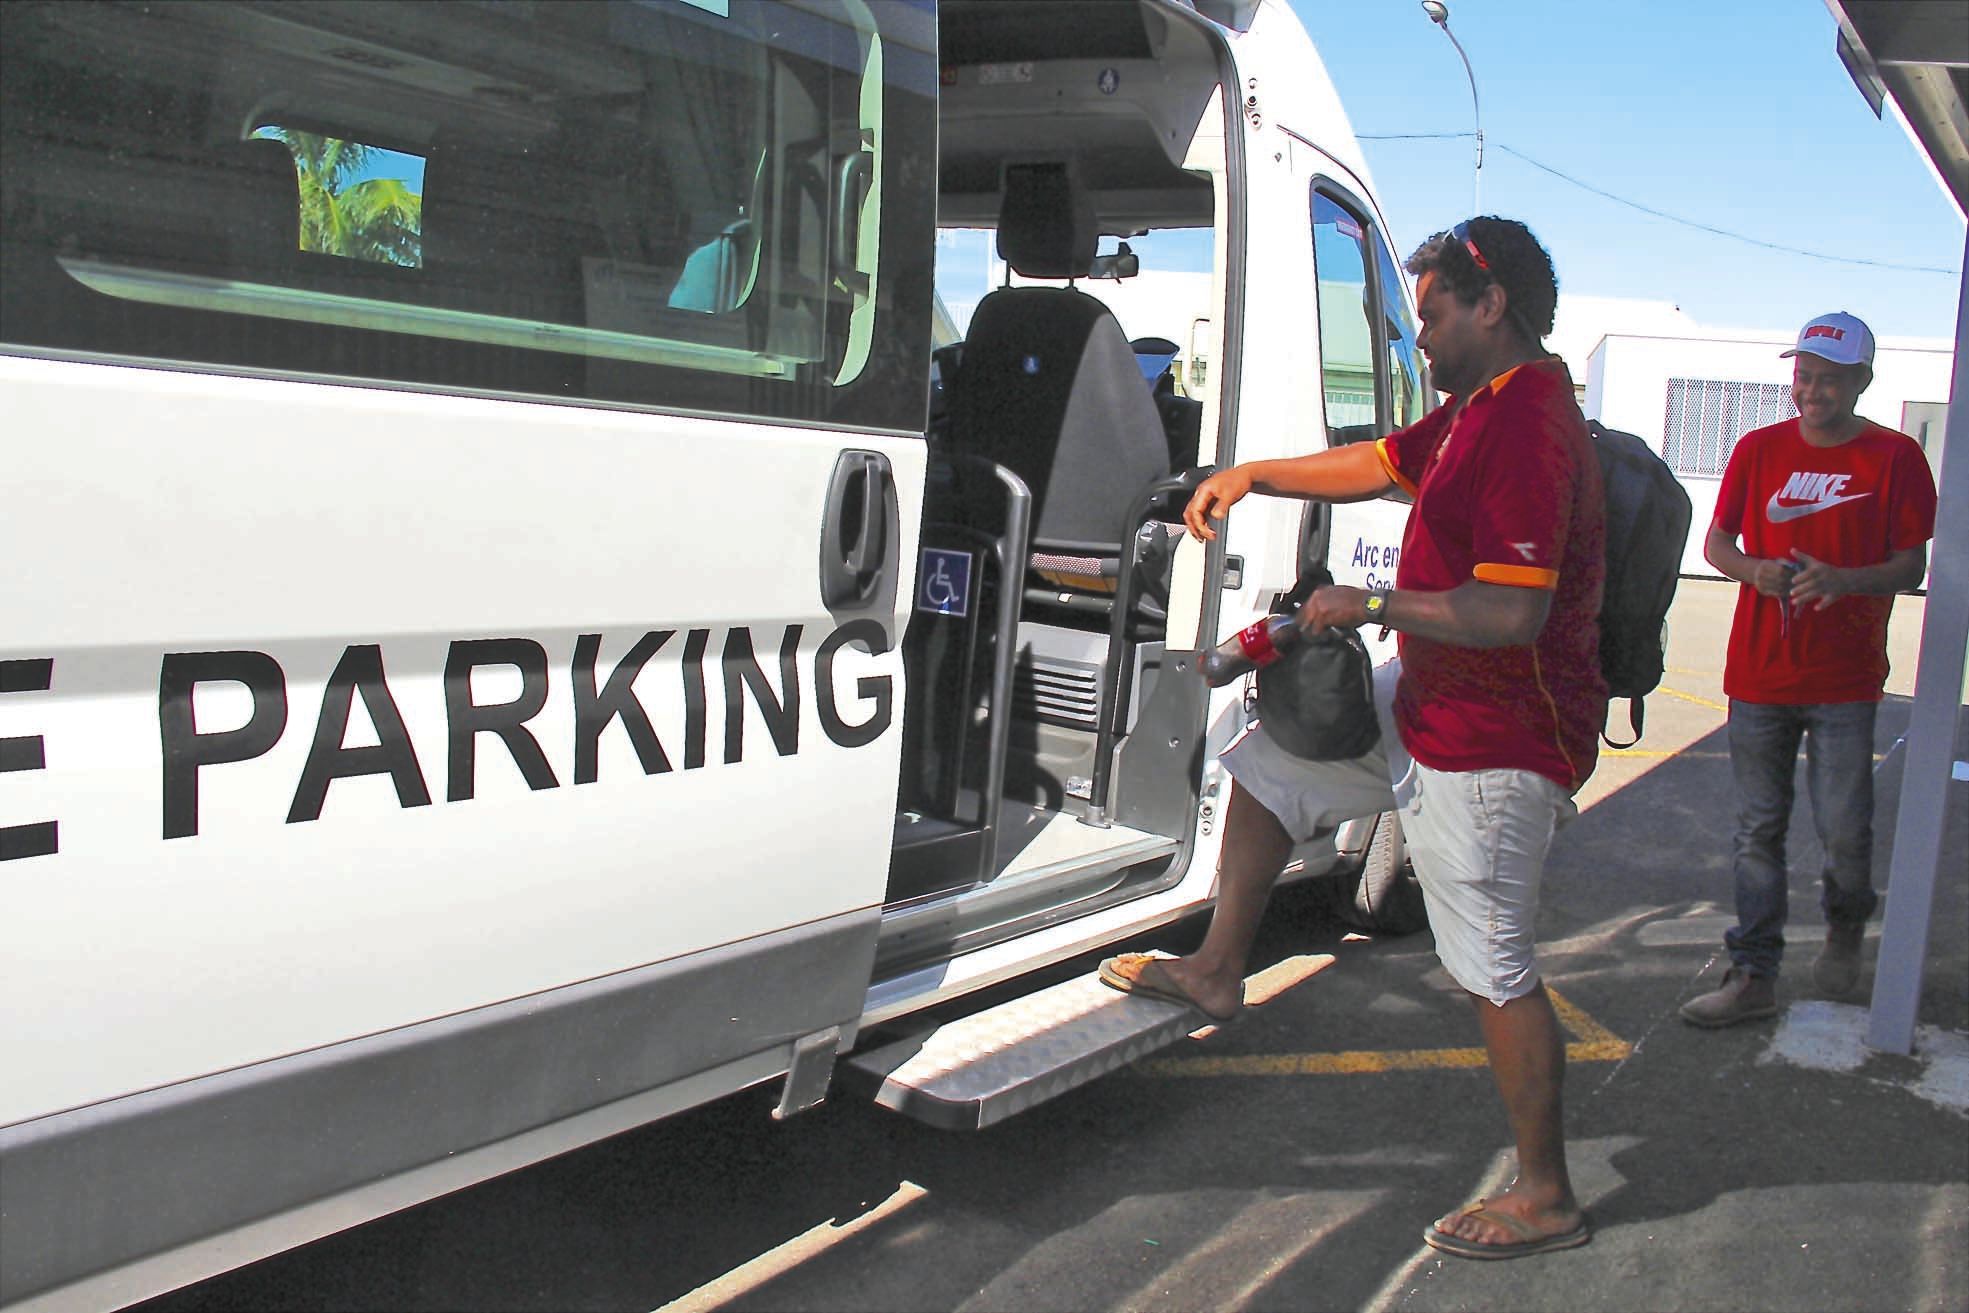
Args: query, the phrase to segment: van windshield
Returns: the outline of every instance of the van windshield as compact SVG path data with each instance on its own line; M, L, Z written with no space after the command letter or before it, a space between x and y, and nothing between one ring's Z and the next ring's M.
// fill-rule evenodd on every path
M1125 241L1139 262L1139 273L1127 279L1077 279L1072 286L1108 305L1128 339L1163 338L1174 345L1178 383L1191 377L1189 354L1197 326L1213 319L1213 239L1209 228L1165 228L1127 237ZM940 228L936 248L935 279L937 295L960 339L982 297L1006 283L1007 268L997 254L995 231L982 228ZM1098 247L1099 255L1113 254L1119 247L1117 238L1102 237ZM1059 285L1057 280L1027 279L1014 273L1012 284Z

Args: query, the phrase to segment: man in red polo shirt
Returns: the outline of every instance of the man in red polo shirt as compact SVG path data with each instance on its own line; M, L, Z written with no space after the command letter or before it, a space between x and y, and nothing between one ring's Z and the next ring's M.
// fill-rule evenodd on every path
M1459 1256L1500 1259L1585 1244L1591 1231L1570 1186L1562 1132L1563 1038L1534 960L1532 924L1544 861L1555 828L1577 813L1571 798L1592 770L1607 697L1597 655L1597 620L1605 564L1601 474L1564 365L1540 345L1553 322L1557 288L1549 257L1523 224L1486 216L1428 240L1406 264L1419 279L1420 344L1449 403L1379 442L1236 466L1204 481L1184 512L1192 534L1214 539L1212 522L1248 493L1355 501L1402 489L1414 497L1394 589L1320 588L1299 611L1308 629L1384 625L1400 633L1400 659L1376 672L1382 743L1355 762L1307 762L1287 755L1258 725L1221 756L1233 779L1214 916L1202 946L1187 959L1125 954L1102 965L1110 986L1187 1003L1221 1021L1237 1013L1245 964L1269 893L1293 846L1342 821L1399 807L1443 966L1473 1002L1518 1148L1519 1177L1506 1192L1442 1218L1424 1231L1426 1243Z
M1807 323L1793 348L1796 418L1745 434L1730 454L1706 543L1706 559L1740 586L1726 660L1730 747L1739 807L1733 867L1737 923L1724 937L1732 962L1719 988L1686 1002L1680 1013L1691 1024L1714 1028L1773 1015L1789 893L1785 850L1797 754L1804 740L1813 815L1824 856L1821 903L1828 935L1813 972L1819 989L1838 998L1858 984L1863 928L1877 901L1871 882L1874 724L1888 669L1885 637L1895 593L1920 586L1938 498L1927 462L1915 440L1857 416L1856 403L1872 379L1873 337L1865 323L1848 314L1835 312Z

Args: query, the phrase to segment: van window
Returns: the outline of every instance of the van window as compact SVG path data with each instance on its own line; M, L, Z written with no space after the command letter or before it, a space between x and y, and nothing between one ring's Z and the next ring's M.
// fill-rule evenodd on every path
M1417 347L1415 326L1408 304L1403 276L1381 235L1377 233L1374 243L1379 274L1380 301L1384 330L1382 335L1387 355L1390 411L1387 431L1408 426L1421 419L1429 407L1424 391L1420 355Z
M1375 351L1384 334L1375 331L1368 272L1368 234L1366 222L1327 193L1316 190L1311 196L1322 393L1329 441L1333 446L1378 437Z
M836 0L795 7L690 3L363 5L78 5L21 0L2 6L0 116L7 160L0 258L0 337L11 344L271 372L498 391L921 432L928 344L935 124L934 31L923 8Z

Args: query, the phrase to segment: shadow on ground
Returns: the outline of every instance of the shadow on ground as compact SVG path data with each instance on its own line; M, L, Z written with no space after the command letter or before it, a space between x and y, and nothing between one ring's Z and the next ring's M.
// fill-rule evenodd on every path
M1963 1120L1892 1083L1907 1060L1876 1058L1857 1074L1808 1071L1765 1060L1775 1023L1701 1033L1675 1019L1678 1004L1713 981L1730 906L1728 854L1734 803L1723 732L1704 737L1592 807L1556 841L1539 923L1547 979L1572 1005L1630 1046L1625 1056L1569 1068L1568 1126L1577 1181L1600 1229L1591 1247L1529 1262L1469 1265L1420 1250L1421 1226L1508 1173L1508 1136L1487 1069L1453 1065L1375 1074L1302 1074L1288 1060L1307 1053L1469 1051L1477 1027L1435 961L1428 937L1349 939L1317 881L1280 891L1253 968L1299 953L1334 952L1339 965L1184 1054L1191 1076L1119 1073L978 1134L933 1131L871 1106L837 1102L783 1124L769 1120L773 1091L754 1090L151 1302L145 1309L654 1309L816 1227L858 1218L911 1182L921 1197L745 1290L730 1306L747 1309L1489 1308L1622 1309L1962 1307L1969 1236L1969 1140ZM1953 1030L1969 1028L1969 812L1961 788L1952 797L1920 1021ZM1791 835L1793 968L1784 990L1797 999L1821 925L1809 808L1802 805ZM1888 753L1878 797L1881 881L1899 793L1898 765ZM1890 698L1879 720L1883 754L1906 725L1908 702ZM1223 1074L1214 1059L1275 1059L1281 1074ZM1182 952L1202 929L1192 922L1163 937Z

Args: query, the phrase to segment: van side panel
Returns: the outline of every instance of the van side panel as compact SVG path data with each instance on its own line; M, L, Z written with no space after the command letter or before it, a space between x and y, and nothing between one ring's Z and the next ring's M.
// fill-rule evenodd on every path
M663 964L0 1129L0 1215L7 1216L10 1257L0 1284L0 1303L190 1242L534 1129L753 1054L770 1053L782 1065L791 1040L859 1011L862 983L830 970L830 963L869 957L879 921L872 911L835 918Z

